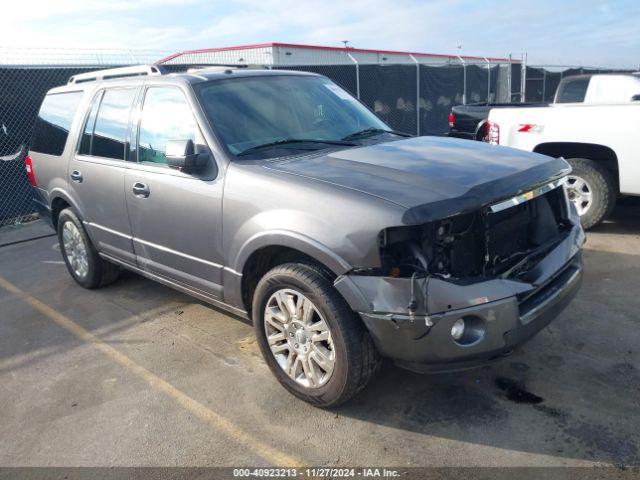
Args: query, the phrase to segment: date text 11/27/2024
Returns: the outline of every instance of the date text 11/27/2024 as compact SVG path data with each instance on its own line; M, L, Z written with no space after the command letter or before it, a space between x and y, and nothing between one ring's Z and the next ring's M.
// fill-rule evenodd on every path
M258 478L290 478L297 477L320 478L391 478L400 476L400 472L394 469L380 468L334 468L321 467L317 468L238 468L233 470L233 478L251 477Z

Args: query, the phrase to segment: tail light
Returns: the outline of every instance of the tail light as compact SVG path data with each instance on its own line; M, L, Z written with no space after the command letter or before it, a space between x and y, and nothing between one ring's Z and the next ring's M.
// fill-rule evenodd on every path
M495 145L499 145L500 141L500 133L499 124L492 122L487 122L487 140L490 144Z
M25 167L28 179L29 182L31 186L36 187L37 187L37 182L36 180L32 161L29 155L28 154L25 158Z
M455 121L455 117L453 113L454 112L450 112L448 118L449 127L452 128L453 128Z

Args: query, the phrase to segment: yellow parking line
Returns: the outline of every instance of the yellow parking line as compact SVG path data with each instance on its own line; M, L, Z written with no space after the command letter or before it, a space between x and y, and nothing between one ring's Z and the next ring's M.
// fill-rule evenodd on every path
M200 403L161 378L135 362L59 312L30 295L22 291L4 278L0 277L0 287L14 295L60 326L106 355L113 360L148 383L152 388L166 395L199 418L240 444L251 450L264 459L276 466L298 467L304 465L301 461L270 446L256 439L252 435L236 425L223 416Z

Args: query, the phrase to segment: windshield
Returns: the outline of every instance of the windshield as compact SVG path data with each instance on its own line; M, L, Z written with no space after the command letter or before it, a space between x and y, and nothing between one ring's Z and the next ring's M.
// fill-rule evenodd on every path
M196 90L201 102L215 129L229 150L236 155L249 154L263 158L284 155L283 149L308 150L327 148L337 145L349 146L343 139L355 133L365 131L388 131L389 127L344 90L324 77L289 75L234 78L212 81L197 85Z

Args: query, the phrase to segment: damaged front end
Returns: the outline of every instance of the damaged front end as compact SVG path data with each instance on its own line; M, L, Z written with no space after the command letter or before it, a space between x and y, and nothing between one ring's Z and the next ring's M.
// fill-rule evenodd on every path
M383 230L379 236L380 266L376 268L356 269L336 281L336 287L363 319L381 352L414 370L447 370L467 367L507 353L546 326L571 299L579 287L582 269L580 251L584 238L577 214L569 206L561 179L541 186L523 194L473 211L418 225L394 227Z

